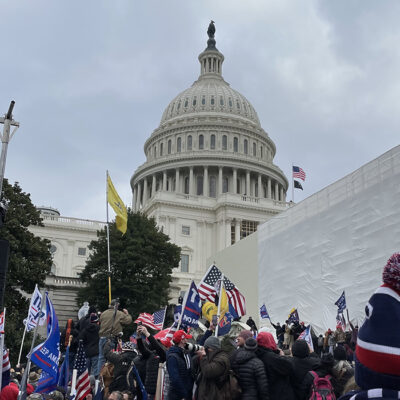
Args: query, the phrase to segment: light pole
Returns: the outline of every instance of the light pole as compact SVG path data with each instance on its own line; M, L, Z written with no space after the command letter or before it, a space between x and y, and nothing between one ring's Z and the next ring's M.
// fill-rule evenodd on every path
M0 202L2 197L2 191L5 169L6 161L8 145L9 142L12 138L15 132L19 128L19 123L12 119L12 112L16 101L11 101L8 111L4 118L0 118L0 123L4 123L3 134L0 134L1 139L2 143L2 147L0 159ZM15 126L12 132L10 136L10 126Z

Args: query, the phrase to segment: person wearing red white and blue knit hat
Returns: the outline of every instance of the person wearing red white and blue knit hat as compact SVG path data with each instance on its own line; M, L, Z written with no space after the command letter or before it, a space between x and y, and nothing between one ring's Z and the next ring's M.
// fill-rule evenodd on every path
M400 399L400 253L395 253L389 259L383 271L383 285L377 289L370 299L365 308L366 318L358 333L356 352L355 378L357 385L363 390L359 392L351 392L341 397L340 400L359 400L372 398L377 399Z

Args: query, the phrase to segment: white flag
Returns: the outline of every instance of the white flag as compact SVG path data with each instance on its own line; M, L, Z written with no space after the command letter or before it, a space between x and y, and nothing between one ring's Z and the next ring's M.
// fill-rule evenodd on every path
M26 326L26 329L28 332L34 329L39 321L39 325L44 325L46 318L46 313L41 310L42 296L36 284L33 295L32 295L29 309L28 318L24 322Z
M306 329L302 332L298 338L298 339L302 339L306 341L308 344L310 348L310 351L314 351L314 349L311 332L311 325L308 325Z

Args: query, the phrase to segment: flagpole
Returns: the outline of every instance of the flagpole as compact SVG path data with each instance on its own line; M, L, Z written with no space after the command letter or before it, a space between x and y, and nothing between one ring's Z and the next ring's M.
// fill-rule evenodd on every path
M1 361L0 370L0 390L2 386L2 381L3 363L4 344L4 337L5 333L3 332L1 333L0 346ZM4 308L3 315L3 325L5 328L5 320L6 312L6 308Z
M293 168L294 164L292 163L291 175L292 177L292 201L294 204L294 183Z
M220 288L218 305L217 316L217 325L215 328L215 334L216 338L218 336L218 332L220 316L221 308L222 296L222 292L224 285L224 275L222 272L221 279L221 283Z
M26 333L26 323L25 326L24 330L21 344L19 354L17 363L17 367L20 367L20 363L22 354L23 347Z
M164 325L166 316L167 306L165 306L164 316L161 330L163 330Z
M108 284L109 304L111 304L111 278L110 257L110 248L109 227L109 217L108 196L108 169L106 172L106 217L107 223L106 227L107 233L107 245L108 265Z
M182 302L181 314L178 323L177 330L179 330L182 320L184 311L187 303L188 295L189 297L189 292L187 291L185 295L184 302ZM190 290L191 285L190 283L189 288ZM192 279L192 281L191 284L193 281Z
M27 363L21 382L17 400L25 400L26 398L26 392L27 382L29 374L31 362L31 357L35 342L37 336L38 326L39 328L40 315L37 323L35 327L34 334L32 341ZM43 300L46 296L46 292L42 296L40 304L40 313L42 310L43 304Z

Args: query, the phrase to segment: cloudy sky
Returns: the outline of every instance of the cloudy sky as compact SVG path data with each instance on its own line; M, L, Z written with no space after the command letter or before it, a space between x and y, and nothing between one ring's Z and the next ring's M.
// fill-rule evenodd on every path
M303 192L296 190L295 201L309 196L400 143L400 23L400 2L393 0L300 1L294 0L179 0L91 0L81 1L20 0L2 2L0 30L2 41L2 59L0 65L0 113L6 113L10 100L16 100L14 118L22 124L9 146L6 175L11 181L18 181L36 205L56 206L64 216L105 220L105 170L109 170L115 185L126 203L131 204L130 179L136 168L144 162L143 144L159 123L162 113L172 98L192 84L199 72L197 56L206 46L206 30L210 19L216 21L217 48L225 55L223 75L233 88L245 95L257 111L263 127L278 147L275 162L289 178L292 162L300 166L308 173Z

